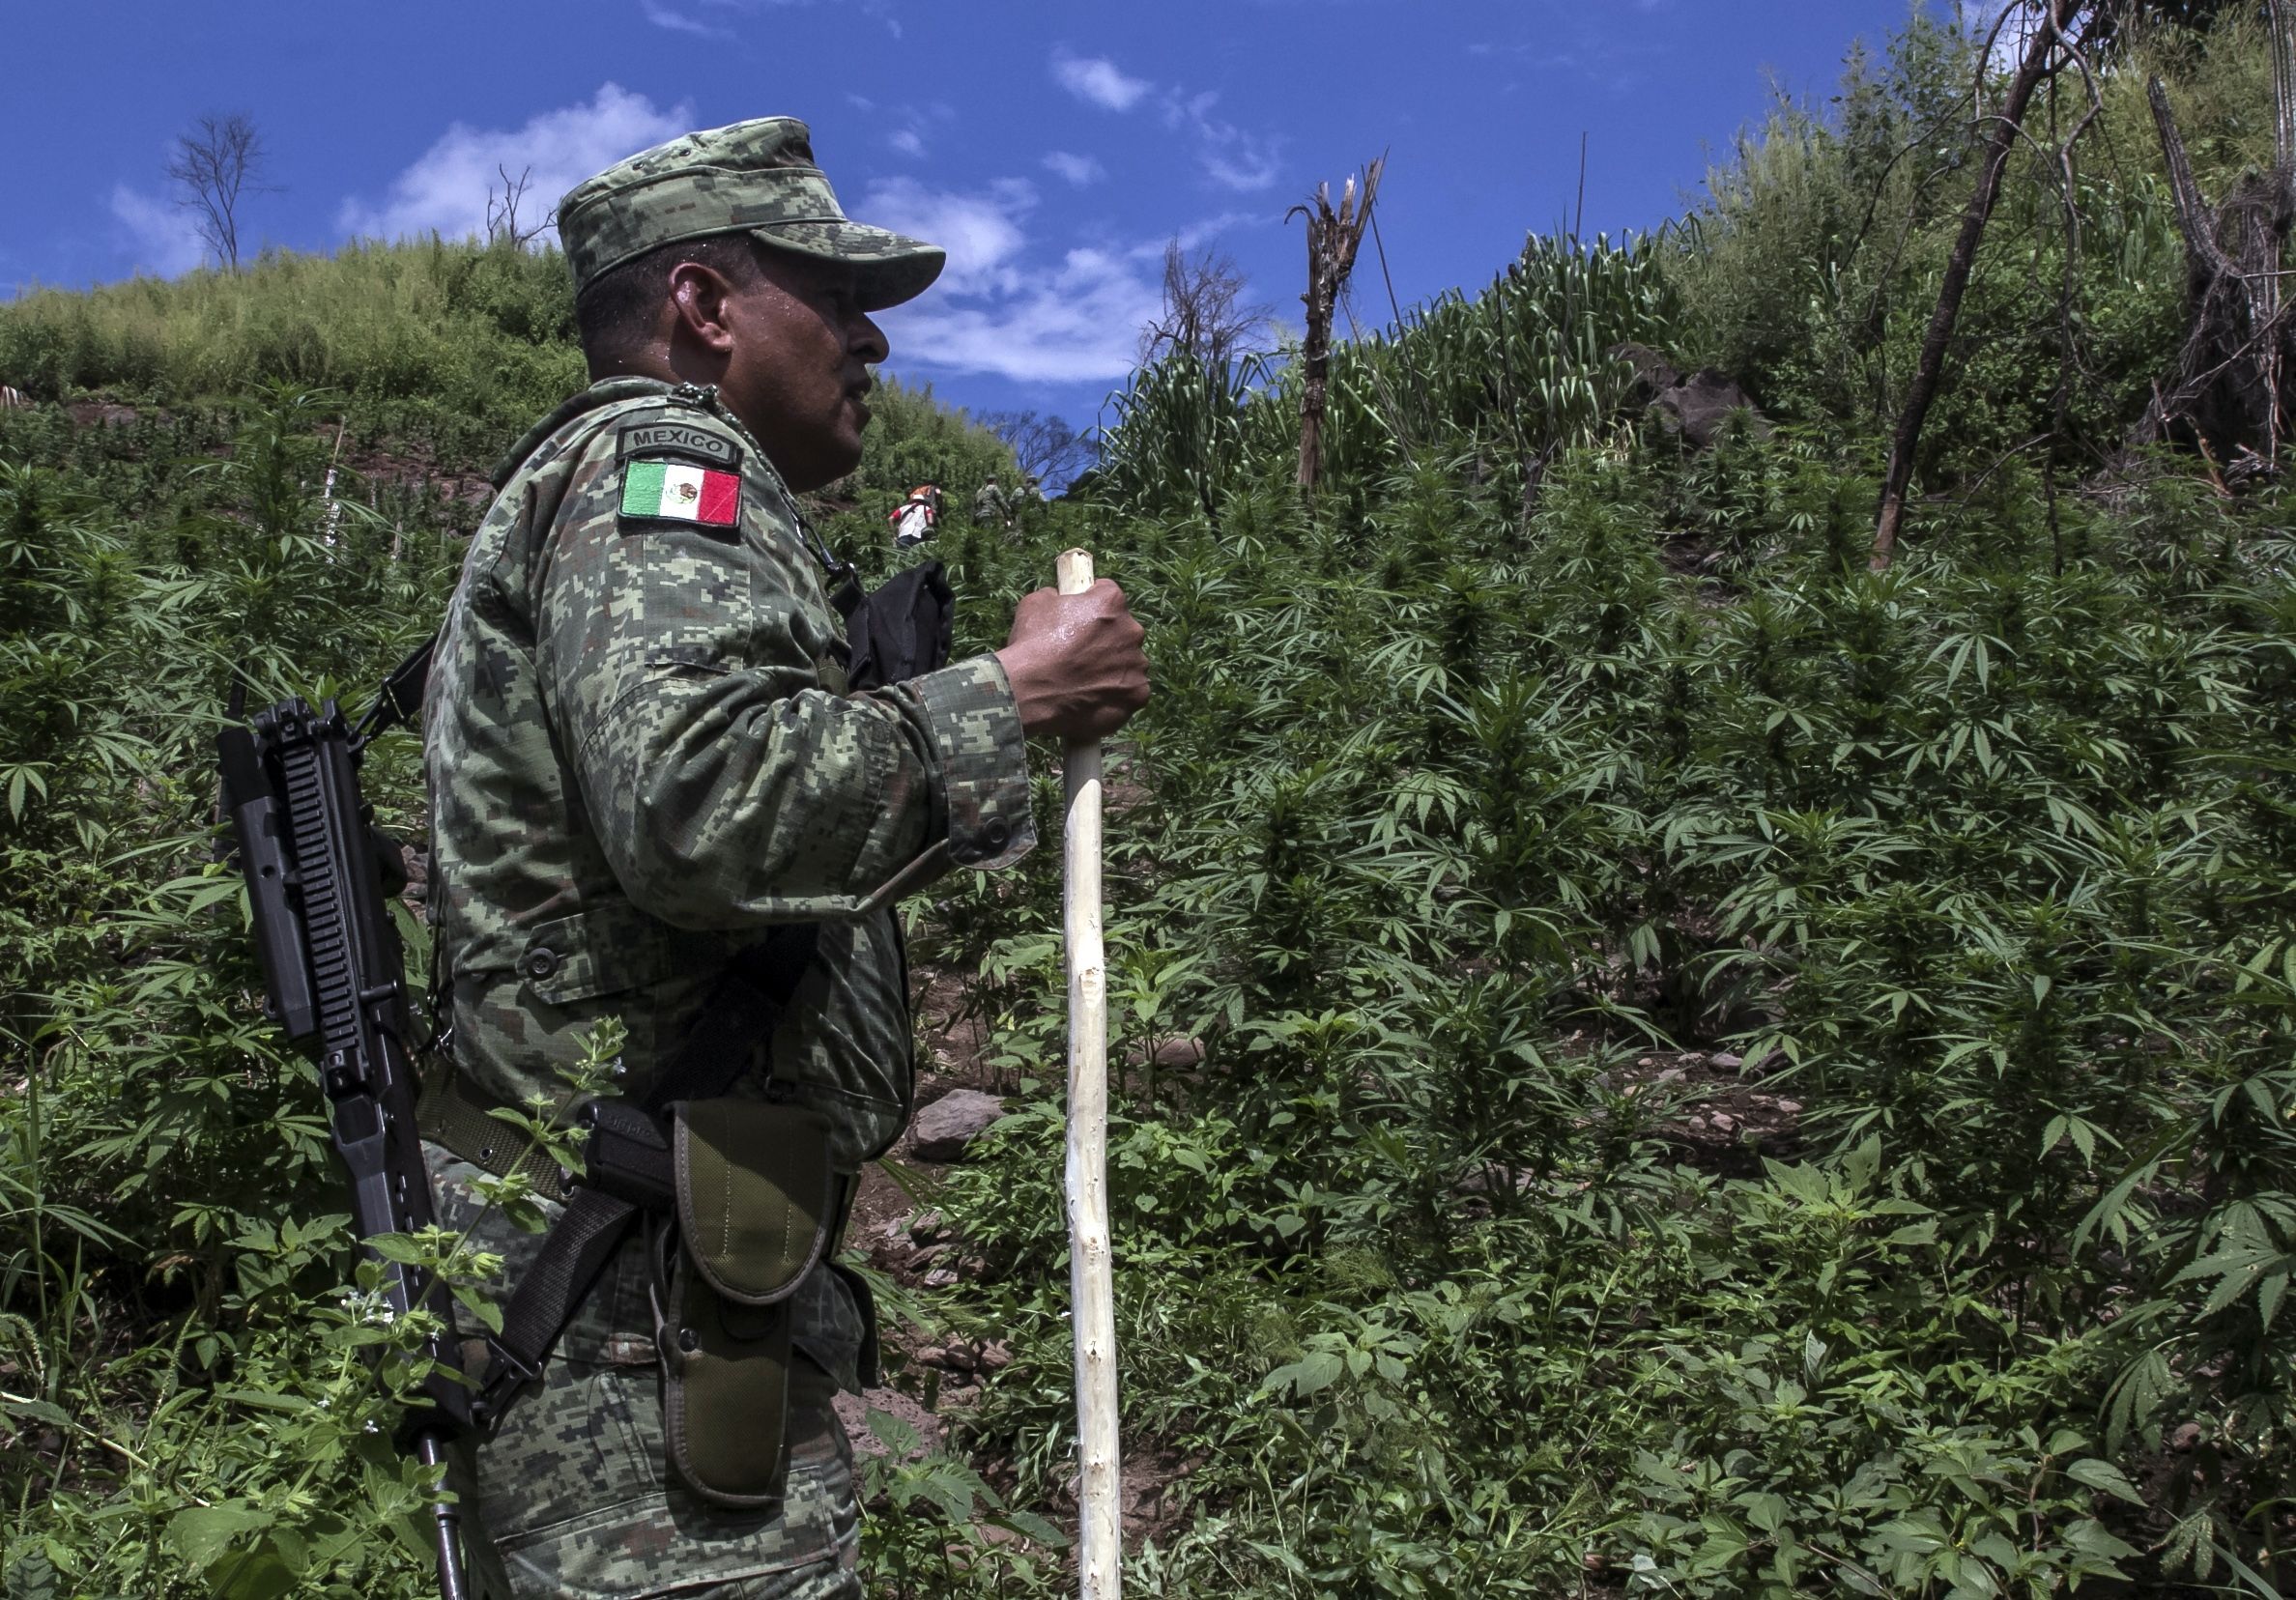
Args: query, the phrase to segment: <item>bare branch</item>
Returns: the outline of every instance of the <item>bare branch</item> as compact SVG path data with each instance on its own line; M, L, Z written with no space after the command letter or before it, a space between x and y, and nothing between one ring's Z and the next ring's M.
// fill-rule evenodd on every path
M2063 65L2065 37L2085 0L2036 0L2039 14L2026 40L2023 59L1994 122L1975 185L1947 262L1937 303L1894 434L1877 523L1870 565L1876 570L1885 570L1892 560L1923 424L1938 388L1947 353L1981 239L1999 192L2002 177L2032 96L2044 78Z
M1247 281L1232 257L1208 245L1191 260L1176 238L1167 244L1163 260L1162 315L1142 329L1138 345L1141 363L1146 365L1167 352L1178 351L1220 368L1264 348L1269 320L1268 306L1242 302Z
M1062 486L1098 462L1098 445L1091 436L1079 434L1063 417L1029 411L987 414L980 417L981 423L998 436L1013 451L1025 484L1015 486L1015 495L1023 494L1028 483L1047 488Z
M531 182L531 165L528 165L513 179L504 166L498 162L498 174L502 181L501 189L489 185L487 211L487 235L489 243L503 242L522 248L556 223L555 208L536 222L522 227L520 214Z
M178 192L176 205L193 214L195 231L225 268L236 271L240 262L240 206L244 196L269 189L258 181L266 155L253 124L244 113L201 116L193 129L180 136L165 172Z

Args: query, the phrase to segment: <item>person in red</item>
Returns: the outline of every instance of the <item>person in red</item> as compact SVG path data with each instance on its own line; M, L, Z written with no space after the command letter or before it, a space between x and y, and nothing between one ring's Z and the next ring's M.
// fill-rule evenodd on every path
M937 524L940 502L940 492L938 486L929 483L914 488L904 501L888 514L888 521L894 529L897 549L910 549L932 537Z

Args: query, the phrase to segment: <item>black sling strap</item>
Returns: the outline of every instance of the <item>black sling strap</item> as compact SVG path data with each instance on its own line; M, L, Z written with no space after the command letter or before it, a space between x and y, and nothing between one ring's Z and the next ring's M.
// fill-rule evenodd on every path
M848 652L847 667L849 683L855 690L877 687L909 679L946 665L952 643L954 598L941 562L931 559L904 570L865 595L850 576L831 599L847 622Z
M354 731L354 743L360 746L402 723L412 723L419 713L439 638L436 632L393 668L381 684L374 700ZM235 684L235 695L242 691Z

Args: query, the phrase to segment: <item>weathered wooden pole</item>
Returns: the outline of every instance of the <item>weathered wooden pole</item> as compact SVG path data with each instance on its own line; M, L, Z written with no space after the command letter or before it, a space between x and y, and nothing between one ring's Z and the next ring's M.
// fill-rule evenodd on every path
M1069 742L1063 755L1066 799L1064 920L1070 1012L1070 1034L1065 1196L1069 1223L1078 1452L1079 1568L1081 1600L1118 1600L1121 1584L1121 1484L1111 1243L1105 1171L1107 1109L1106 982L1102 905L1102 752L1099 742ZM1057 589L1064 594L1082 593L1095 582L1092 556L1074 548L1057 557Z

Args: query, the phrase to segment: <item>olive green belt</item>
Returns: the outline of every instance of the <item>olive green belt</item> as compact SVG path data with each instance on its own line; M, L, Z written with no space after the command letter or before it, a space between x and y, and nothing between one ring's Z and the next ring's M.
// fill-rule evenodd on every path
M496 1098L461 1079L449 1061L432 1059L416 1110L419 1135L498 1178L525 1176L536 1196L554 1201L565 1199L573 1187L570 1178L525 1128L494 1114L513 1110L526 1115L527 1108ZM828 1253L833 1256L841 1242L858 1186L857 1176L838 1172L836 1205Z
M553 1200L563 1199L571 1187L562 1169L526 1129L494 1114L498 1111L526 1111L462 1081L450 1062L432 1059L416 1110L419 1135L499 1178L525 1176L537 1196Z

